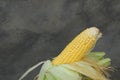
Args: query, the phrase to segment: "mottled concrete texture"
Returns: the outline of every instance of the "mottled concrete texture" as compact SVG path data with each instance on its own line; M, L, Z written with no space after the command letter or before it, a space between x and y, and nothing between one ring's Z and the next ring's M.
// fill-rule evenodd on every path
M103 32L103 36L98 42L94 50L95 51L103 51L107 53L106 57L110 57L112 60L112 66L113 66L118 70L115 72L110 74L112 75L111 79L114 80L120 80L120 0L0 0L0 80L18 80L18 79L28 68L42 60L50 59L54 57L60 53L60 52L65 46L69 42L79 33L87 27L96 26ZM23 80L32 80L35 75L39 72L40 68L40 67L36 69Z

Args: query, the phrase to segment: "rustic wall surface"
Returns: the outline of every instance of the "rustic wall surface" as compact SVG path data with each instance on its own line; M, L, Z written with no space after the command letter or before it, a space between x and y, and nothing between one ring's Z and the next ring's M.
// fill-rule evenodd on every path
M60 52L65 46L67 44L79 33L87 27L96 26L103 32L103 36L98 42L94 50L95 51L103 51L107 53L106 57L110 57L112 60L112 66L113 66L118 70L115 72L110 74L112 75L111 79L114 80L119 80L120 78L120 24L120 0L0 0L0 80L18 80L18 79L28 68L42 60L51 59L60 53ZM26 80L32 80L35 75L39 72L40 68L41 67L39 67L29 74L25 79Z

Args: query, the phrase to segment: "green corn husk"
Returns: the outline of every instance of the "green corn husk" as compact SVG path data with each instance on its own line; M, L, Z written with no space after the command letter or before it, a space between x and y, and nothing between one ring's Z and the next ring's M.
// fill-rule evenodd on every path
M76 62L69 64L56 65L52 65L51 61L49 60L46 61L43 65L41 69L39 75L38 73L38 78L35 80L108 80L108 76L107 69L108 69L110 65L110 61L112 61L108 58L104 58L105 53L103 52L92 52L86 56L85 59L81 60L80 62Z

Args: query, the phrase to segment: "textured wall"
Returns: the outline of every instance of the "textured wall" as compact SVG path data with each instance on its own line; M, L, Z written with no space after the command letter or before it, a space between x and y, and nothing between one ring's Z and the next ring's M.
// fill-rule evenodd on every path
M18 79L28 68L42 60L50 59L59 54L60 52L65 46L70 41L79 33L84 29L91 26L96 26L101 29L103 33L103 37L99 40L94 50L95 51L104 51L107 53L107 57L110 57L112 60L112 65L118 69L115 73L111 73L112 77L111 76L112 80L119 80L120 76L120 53L119 55L120 49L120 0L0 0L0 80L18 80ZM35 75L39 72L40 68L41 67L39 67L25 78L25 80L32 80Z

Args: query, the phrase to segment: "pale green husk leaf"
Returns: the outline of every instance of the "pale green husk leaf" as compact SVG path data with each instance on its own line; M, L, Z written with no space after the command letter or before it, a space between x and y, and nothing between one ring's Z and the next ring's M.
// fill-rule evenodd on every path
M97 69L93 66L93 64L86 61L82 60L78 62L76 62L69 64L56 65L52 65L51 61L49 60L46 61L43 65L38 76L37 80L108 80L108 78L103 74L104 72L103 73L101 72L106 70L103 69L106 68L110 65L110 61L112 61L108 58L104 58L105 53L103 52L93 52L87 55L87 57L91 59L90 60L94 61L96 65L98 65L100 69L97 70ZM100 70L102 71L97 71Z

